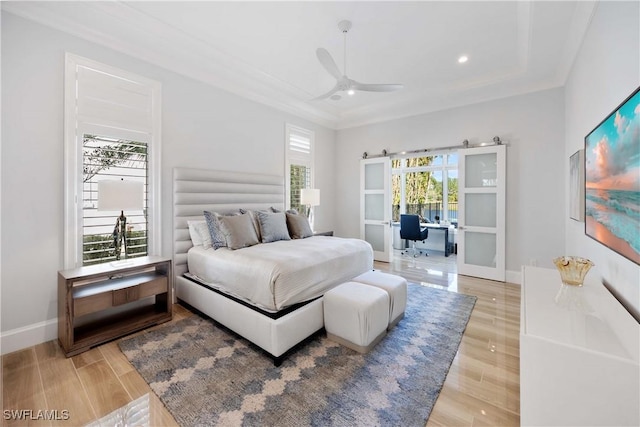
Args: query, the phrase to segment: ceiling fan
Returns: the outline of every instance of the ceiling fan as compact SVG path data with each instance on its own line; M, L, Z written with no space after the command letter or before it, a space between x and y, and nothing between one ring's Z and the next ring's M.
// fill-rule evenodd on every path
M357 91L382 92L389 92L399 90L403 88L403 84L365 84L351 79L347 77L346 62L346 38L348 31L352 28L352 23L346 19L338 23L338 27L344 36L344 73L341 73L335 62L329 52L323 48L317 48L316 54L320 62L330 75L336 78L337 82L333 89L326 93L312 100L319 100L329 98L336 100L342 99L340 95L336 95L336 92L342 91L346 91L348 95L352 95Z

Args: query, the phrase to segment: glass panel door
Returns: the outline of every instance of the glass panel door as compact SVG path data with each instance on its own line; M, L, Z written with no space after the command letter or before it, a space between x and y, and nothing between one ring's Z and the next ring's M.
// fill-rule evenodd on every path
M361 160L361 183L360 234L362 239L370 243L373 248L375 261L390 262L391 222L390 183L390 162L388 157L381 158L365 159Z
M460 176L458 194L459 205L458 216L459 231L458 238L458 273L500 281L505 281L505 231L506 145L492 146L459 150L459 172Z

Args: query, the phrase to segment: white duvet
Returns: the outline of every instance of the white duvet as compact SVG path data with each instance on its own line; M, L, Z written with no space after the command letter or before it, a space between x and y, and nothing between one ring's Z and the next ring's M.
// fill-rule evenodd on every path
M310 238L259 244L251 247L235 250L225 248L204 250L202 246L191 248L188 253L188 272L209 285L247 301L261 308L271 311L277 311L299 302L307 301L322 295L329 289L373 268L373 253L370 244L362 240L323 236L315 236Z

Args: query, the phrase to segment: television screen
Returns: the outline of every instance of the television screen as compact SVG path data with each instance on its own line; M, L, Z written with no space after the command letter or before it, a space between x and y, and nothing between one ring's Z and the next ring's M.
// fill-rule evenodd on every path
M588 236L627 258L640 265L640 88L638 88L591 132L585 138L585 231Z

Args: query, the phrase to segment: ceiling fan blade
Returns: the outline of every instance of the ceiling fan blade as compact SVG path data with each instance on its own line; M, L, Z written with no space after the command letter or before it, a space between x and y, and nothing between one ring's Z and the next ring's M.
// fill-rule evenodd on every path
M320 62L328 72L338 80L343 77L339 70L335 62L327 50L323 48L319 48L316 50L316 54Z
M378 92L390 92L399 90L403 89L403 84L365 84L354 81L351 81L351 88L355 90L363 91Z
M311 101L321 100L324 99L328 98L332 95L340 90L338 85L335 85L333 89L326 93L315 98L311 99Z

